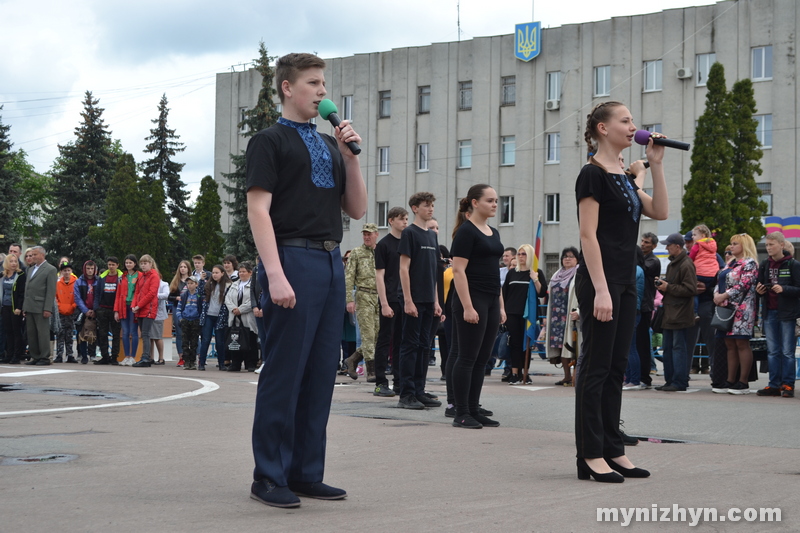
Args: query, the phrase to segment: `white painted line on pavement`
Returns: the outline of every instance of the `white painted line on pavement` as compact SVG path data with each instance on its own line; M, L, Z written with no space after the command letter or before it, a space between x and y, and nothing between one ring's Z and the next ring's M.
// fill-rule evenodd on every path
M53 374L66 373L77 372L78 370L49 369L48 369L44 370L38 370L18 372L8 372L0 373L0 378L5 377L24 377L44 375Z
M156 378L176 379L181 380L192 381L202 384L201 388L192 391L170 396L145 400L121 402L86 406L84 406L18 411L0 412L0 416L5 416L46 413L61 412L118 407L141 405L172 401L204 394L212 392L219 389L219 385L210 381L193 378L169 376L163 376L117 372L86 371L74 370L64 371L67 372L81 372L101 374L112 374L130 376L142 376Z
M552 388L556 388L547 386L543 387L539 386L540 387L534 386L514 386L513 389L522 390L537 391L544 390Z

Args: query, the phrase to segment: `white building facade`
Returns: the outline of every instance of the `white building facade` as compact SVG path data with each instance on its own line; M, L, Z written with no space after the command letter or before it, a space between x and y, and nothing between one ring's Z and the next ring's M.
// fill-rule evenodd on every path
M474 183L488 183L497 190L502 202L495 223L506 247L533 242L539 216L544 222L541 259L550 274L557 266L562 247L579 244L573 183L587 156L584 134L586 116L597 102L617 99L628 106L639 129L651 129L693 144L696 120L704 111L708 70L715 60L723 64L729 90L735 80L749 77L754 81L759 136L764 146L763 175L755 177L771 209L768 214L788 217L797 214L798 114L796 43L799 3L795 0L742 0L546 29L541 33L541 55L526 63L515 58L513 34L327 59L326 78L329 98L338 105L341 118L350 118L363 139L360 160L369 196L366 219L345 222L343 249L359 246L364 221L386 226L386 211L397 204L407 208L407 199L416 191L430 191L437 196L435 214L440 226L439 242L449 246L458 201ZM247 141L237 130L242 111L255 105L262 80L255 70L217 75L215 179L232 170L229 155L245 149ZM690 177L691 153L668 149L665 163L671 212L668 221L643 220L641 230L664 234L679 230L683 189ZM627 162L644 157L643 147L635 145L624 153ZM321 131L330 132L331 126L317 118ZM509 32L520 21L509 20ZM230 222L223 215L223 231Z

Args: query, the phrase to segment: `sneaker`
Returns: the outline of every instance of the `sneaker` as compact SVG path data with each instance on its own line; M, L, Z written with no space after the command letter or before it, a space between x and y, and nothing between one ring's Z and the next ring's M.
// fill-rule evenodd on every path
M257 374L260 374L263 368L264 368L264 364L262 363L259 368L255 370L256 375Z
M365 371L364 366L360 364L360 365L357 366L356 372L358 376L363 376L365 375Z
M782 387L778 388L767 386L766 387L757 391L757 396L781 396L782 391Z
M394 397L396 396L395 392L388 388L384 383L380 385L376 386L373 392L373 396L384 397Z
M642 390L646 387L645 386L641 384L626 384L628 385L623 385L622 390Z
M64 362L62 357L60 356L58 357L57 357L51 362L56 363L62 363Z
M456 416L452 424L455 427L470 429L480 429L484 426L470 415L468 414L461 416Z
M719 386L714 386L712 383L712 392L715 393L723 394L724 393L728 393L728 390L734 385L731 383L726 381L723 385Z
M148 360L144 361L140 360L140 361L135 363L130 366L138 368L146 367L150 367L152 363Z
M445 410L445 417L450 418L455 418L456 412L455 406L451 406L453 407L447 407Z
M506 381L510 385L516 385L520 383L521 379L519 375L515 373L513 373L509 375L507 379L502 377L502 381Z
M493 411L488 410L483 408L479 405L478 409L478 413L483 416L490 417L494 415Z
M619 430L620 433L622 437L625 446L633 446L638 445L639 441L636 437L633 437L628 435L621 430Z
M425 391L423 394L424 395L431 399L436 400L438 399L438 395Z
M792 398L794 397L794 393L793 386L792 386L784 384L781 387L781 396L785 398Z
M664 387L658 388L657 389L663 392L670 392L687 391L686 387L677 387L673 385L665 385Z
M181 356L177 364L176 363L176 367L180 367L184 366L184 360Z
M497 421L491 419L478 413L476 413L471 415L474 420L481 424L485 427L499 427L500 423Z
M78 360L77 360L73 357L69 357L66 362L69 363L78 364Z
M423 393L416 397L417 401L425 407L439 407L443 404L439 400L433 399L429 397Z
M195 363L185 363L184 366L184 370L197 370L197 367Z
M397 405L398 409L399 408L418 410L422 410L426 407L416 398L412 396L406 397L401 397Z
M729 394L740 395L744 395L749 394L750 390L749 389L749 384L741 382L737 382L737 383L730 387L729 386L728 392Z
M526 385L532 384L532 379L529 374L528 376L522 379L522 382Z

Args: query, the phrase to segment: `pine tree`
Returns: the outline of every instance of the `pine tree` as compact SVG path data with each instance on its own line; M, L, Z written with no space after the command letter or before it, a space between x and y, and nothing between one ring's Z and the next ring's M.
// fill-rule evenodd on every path
M230 200L225 202L230 211L232 221L229 230L226 251L235 255L240 259L255 259L257 253L249 223L247 213L246 180L246 164L245 151L237 155L229 154L235 169L232 173L222 175L228 180L228 184L223 184L224 189L230 196ZM272 99L277 93L274 87L274 68L270 66L270 61L276 58L268 55L267 50L262 40L259 47L259 58L254 60L256 69L262 76L262 87L255 107L246 111L243 120L239 125L240 130L244 129L243 136L249 137L275 124L280 116Z
M12 144L9 137L10 126L4 125L0 117L0 236L0 249L7 250L8 244L17 240L19 236L15 230L14 223L18 208L20 175L14 169L11 164L15 155L11 150Z
M167 216L163 208L165 195L160 182L137 176L136 164L132 155L123 154L118 161L115 173L109 186L105 206L107 221L103 227L92 228L92 236L102 242L110 255L114 255L121 259L126 255L133 254L139 257L145 254L152 255L162 272L171 272L167 256L170 240L166 222Z
M99 100L94 98L89 90L85 95L82 122L75 130L75 140L59 147L59 155L53 167L53 204L44 208L45 218L42 231L51 259L63 255L71 256L75 264L81 264L88 259L101 260L105 258L104 246L89 229L103 226L106 220L105 211L105 199L115 167L115 157L111 149L111 136L102 118L103 109L98 107Z
M687 232L700 223L708 225L716 235L717 242L726 242L733 233L733 219L731 211L731 204L734 198L731 179L733 155L733 148L730 142L734 132L730 100L726 87L723 65L715 63L710 70L707 82L706 109L698 121L695 136L695 145L692 152L690 172L692 176L685 186L683 199L681 232Z
M181 179L180 174L185 164L176 162L171 159L178 153L185 150L184 144L177 140L181 137L176 135L174 129L170 129L167 124L169 110L166 95L163 94L158 107L159 117L151 121L156 127L150 130L151 135L144 139L150 141L143 152L152 154L152 158L143 162L141 166L144 180L150 182L157 182L163 185L167 199L165 208L169 214L169 231L171 239L169 258L170 264L177 265L180 260L188 257L188 249L186 245L186 237L191 215L186 203L189 196Z
M768 206L761 199L761 194L754 177L763 173L759 162L763 154L756 134L757 122L752 116L757 112L752 82L750 79L741 79L734 84L731 92L732 116L735 131L732 140L733 147L732 182L734 197L731 207L734 233L748 233L757 243L765 234L765 229L760 218L766 214Z
M191 223L190 239L191 255L200 254L206 257L206 265L213 265L221 262L223 255L223 248L225 241L223 237L220 222L222 206L216 181L209 175L202 179L198 198L194 207Z

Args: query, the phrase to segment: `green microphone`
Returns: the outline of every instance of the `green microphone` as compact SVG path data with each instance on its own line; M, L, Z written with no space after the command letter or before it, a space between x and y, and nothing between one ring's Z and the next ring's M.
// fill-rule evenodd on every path
M338 127L342 122L340 118L337 114L338 110L335 104L330 99L323 99L318 106L318 110L320 115L324 120L328 120L334 127ZM361 149L357 143L352 141L346 143L351 152L355 155L361 154Z

